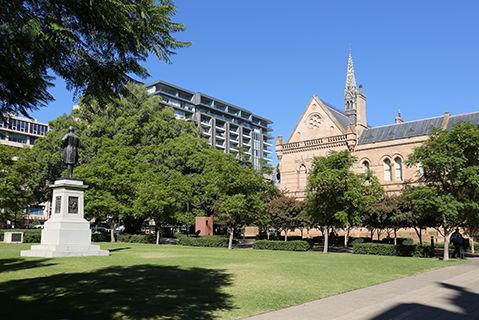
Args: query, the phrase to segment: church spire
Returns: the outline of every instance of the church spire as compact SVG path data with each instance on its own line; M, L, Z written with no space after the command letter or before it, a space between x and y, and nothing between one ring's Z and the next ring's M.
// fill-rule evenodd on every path
M347 68L346 84L345 85L344 96L345 112L347 113L351 112L356 109L356 100L358 91L356 83L354 68L351 49L349 49L348 63Z

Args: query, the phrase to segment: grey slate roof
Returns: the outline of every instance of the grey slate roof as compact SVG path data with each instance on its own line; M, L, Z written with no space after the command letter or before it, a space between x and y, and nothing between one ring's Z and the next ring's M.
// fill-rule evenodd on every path
M341 125L345 130L349 125L349 118L342 112L338 110L338 109L327 102L321 99L321 100L328 108L328 109L335 118Z
M433 128L437 128L441 126L444 116L441 116L432 118L413 121L377 127L365 129L358 140L358 145L386 141L394 140L413 137L427 135ZM451 129L454 124L462 122L468 122L479 126L479 112L473 112L473 113L454 115L450 116L447 125L447 130Z
M426 135L434 128L440 127L443 120L443 116L433 118L414 121L377 127L365 129L358 140L358 145L371 143L385 141L394 140L413 137Z
M473 113L454 115L456 116L451 116L448 122L447 129L451 129L454 124L462 122L468 122L477 125L479 125L479 112L473 112Z

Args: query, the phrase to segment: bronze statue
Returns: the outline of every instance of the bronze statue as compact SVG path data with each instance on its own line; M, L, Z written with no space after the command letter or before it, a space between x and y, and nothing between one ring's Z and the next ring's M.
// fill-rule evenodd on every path
M73 169L78 163L78 150L81 145L80 139L74 132L74 128L70 126L68 132L62 139L62 145L61 143L62 151L62 159L63 163L67 165L67 178L72 178L73 173Z

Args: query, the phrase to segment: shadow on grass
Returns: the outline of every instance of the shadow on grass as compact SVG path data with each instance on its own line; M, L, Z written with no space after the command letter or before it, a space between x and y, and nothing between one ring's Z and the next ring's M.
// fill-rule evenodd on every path
M16 280L0 283L0 319L33 319L39 316L43 319L189 319L213 319L215 311L232 309L229 295L223 292L223 288L231 284L230 276L223 271L199 268L183 269L172 266L137 265L125 267L115 266L84 273L60 274L39 278Z
M9 259L0 259L0 273L5 272L21 270L34 268L54 265L57 263L52 263L50 259L44 259L28 260L16 258L11 258Z
M121 247L117 248L115 248L107 249L111 252L114 252L119 251L131 249L131 247Z
M449 299L451 304L461 311L456 312L428 305L413 303L403 303L396 306L373 318L373 320L400 319L417 320L429 319L442 320L457 320L462 319L475 320L479 319L478 305L479 295L461 287L445 283L441 283L440 285L452 291Z

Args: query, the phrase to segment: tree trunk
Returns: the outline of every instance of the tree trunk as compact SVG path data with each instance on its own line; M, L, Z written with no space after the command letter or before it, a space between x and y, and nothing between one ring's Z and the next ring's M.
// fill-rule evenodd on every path
M160 232L159 228L157 228L156 235L156 244L158 245L160 241Z
M270 240L270 233L268 229L267 232L267 240Z
M444 246L443 261L445 261L449 260L449 236L447 231L445 228L444 233Z
M394 245L397 245L397 230L398 229L394 228Z
M230 229L229 227L229 232L230 232L229 236L228 249L232 249L233 238L234 234L234 229L232 226Z
M371 241L373 241L374 229L371 229L370 234Z
M284 239L284 241L287 241L288 233L288 229L284 229L285 234Z
M324 227L323 238L324 240L323 253L327 253L328 251L329 234L329 229L328 227Z
M112 242L112 243L116 241L115 238L115 222L112 221L111 225L109 226L111 227L110 232L110 242Z
M471 249L471 253L475 254L473 253L475 253L474 243L474 239L472 235L469 236L469 237Z
M377 229L377 240L379 241L380 240L381 230L382 229Z
M423 244L422 235L422 228L419 228L419 242L421 246Z
M344 237L344 247L347 248L348 246L348 240L349 236L350 228L346 228L345 230Z

